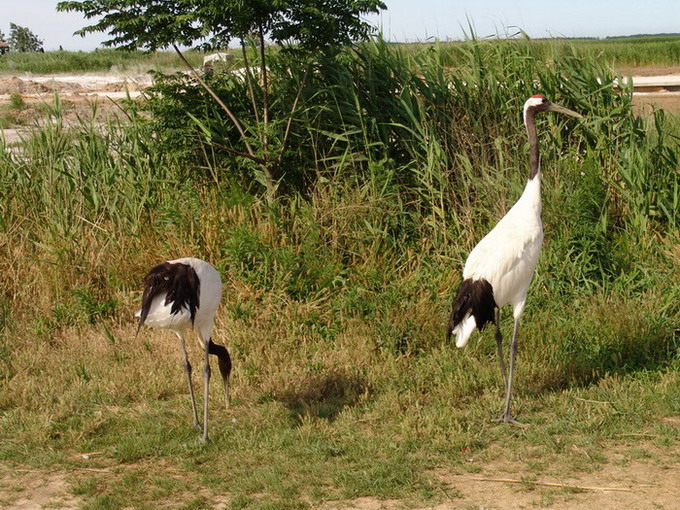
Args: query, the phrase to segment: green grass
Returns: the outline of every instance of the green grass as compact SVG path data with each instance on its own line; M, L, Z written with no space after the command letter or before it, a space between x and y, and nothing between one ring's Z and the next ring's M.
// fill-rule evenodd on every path
M21 115L21 111L26 110L26 105L21 95L17 93L10 94L10 99L9 103L0 107L0 129L4 129L24 124L25 122Z
M319 370L339 373L337 358L349 352L343 342L315 346L317 370L303 367L305 357L257 338L274 336L272 330L255 331L230 322L221 325L220 341L226 328L232 332L230 343L251 346L238 357L245 366L254 350L264 350L267 357L285 357L295 366L282 368L278 375L269 367L271 388L238 371L233 410L225 412L214 397L211 411L212 443L202 446L190 426L188 401L172 340L154 333L151 351L144 352L132 335L119 339L132 359L116 364L100 333L67 331L51 357L54 368L43 365L32 368L57 385L60 357L72 349L97 370L90 381L78 383L78 374L67 374L72 390L49 405L51 391L32 396L35 409L5 409L2 425L13 437L0 448L3 461L36 469L48 467L72 473L75 493L84 497L92 508L151 507L159 501L196 502L195 487L202 487L205 507L219 495L227 495L233 508L313 507L323 502L367 496L429 502L441 501L443 486L431 472L438 468L465 473L506 458L519 464L526 475L557 479L589 472L610 461L610 453L636 440L626 435L642 432L653 435L653 445L660 448L678 441L678 430L657 418L679 413L678 366L660 370L638 370L559 390L531 389L531 354L538 341L535 328L528 326L520 358L516 409L533 426L522 431L491 422L499 411L501 394L489 336L466 352L443 346L418 356L400 360L374 354L358 341L351 342L357 358L367 356L355 370L366 372L366 384L358 398L340 401L331 417L308 390L319 386ZM646 456L647 444L625 454L631 460ZM98 452L89 462L78 458L82 452ZM138 369L148 376L134 383ZM362 334L349 330L346 341ZM470 467L468 456L481 458ZM554 337L554 330L540 332Z
M621 67L648 66L677 66L680 61L680 36L637 36L639 37L598 39L533 39L531 44L543 55L549 58L559 59L565 54L569 55L574 47L587 58L595 59L602 63L616 68ZM439 44L445 54L445 65L456 66L465 64L464 49L466 42L447 42ZM399 44L408 53L420 51L424 44L417 43ZM496 39L488 39L489 44L500 44ZM520 40L514 41L521 44Z
M109 49L98 49L92 52L74 51L50 51L42 53L10 53L0 56L0 74L19 73L49 74L58 73L117 72L132 73L143 73L151 71L169 72L183 68L182 62L174 52L164 52L146 53L141 51L132 52ZM187 51L186 56L191 63L197 67L202 65L203 53L195 51Z
M627 66L660 65L676 66L680 61L680 36L642 36L627 38L615 38L594 41L588 40L577 43L582 45L587 54L595 58L602 59L612 66Z
M677 465L680 404L679 295L677 119L659 114L644 120L633 115L629 92L603 86L613 75L607 67L576 52L548 64L530 43L467 43L467 65L456 72L442 70L447 53L435 47L411 56L377 40L344 55L309 78L293 123L278 198L269 205L251 164L205 143L187 121L187 109L227 143L239 146L228 125L198 91L183 97L171 81L147 105L150 111L128 110L129 118L99 124L87 117L67 127L58 96L44 123L13 152L0 151L0 464L2 468L65 473L70 491L88 508L211 508L223 501L229 508L315 508L325 503L372 497L417 506L467 501L445 481L452 474L484 474L511 465L517 477L529 480L585 476L613 463L653 462L660 451L673 470ZM461 351L444 341L444 327L466 253L520 195L526 175L526 143L519 111L525 97L539 91L587 116L583 124L546 117L541 120L545 245L522 322L514 404L518 418L532 425L523 430L494 423L503 402L492 330L485 331ZM139 302L141 277L154 261L190 254L211 260L223 274L225 289L213 339L229 346L234 361L233 408L222 409L219 383L212 386L209 445L197 441L174 335L145 330L136 337L133 312ZM272 63L272 119L287 110L298 71L282 57ZM240 84L218 74L212 83L254 130ZM547 490L539 495L546 504L581 500L575 491ZM192 343L190 352L199 384L200 354ZM513 321L506 310L501 323L507 339ZM22 494L18 489L0 499L9 506ZM286 122L272 123L272 140Z
M92 52L52 51L41 53L10 53L0 57L0 74L22 72L29 72L37 74L99 72L109 71L128 72L145 72L149 70L164 72L183 69L183 65L174 52L165 51L151 53L122 51L111 49L98 49ZM680 36L642 36L638 37L602 39L535 39L531 44L544 56L568 54L575 46L585 57L595 59L605 64L615 67L653 65L674 66L680 62ZM444 56L444 65L455 66L465 65L465 42L439 43ZM409 54L418 53L430 45L422 43L397 44L400 49ZM186 51L186 57L196 67L200 67L204 53L197 51ZM504 41L490 40L490 44L504 44Z

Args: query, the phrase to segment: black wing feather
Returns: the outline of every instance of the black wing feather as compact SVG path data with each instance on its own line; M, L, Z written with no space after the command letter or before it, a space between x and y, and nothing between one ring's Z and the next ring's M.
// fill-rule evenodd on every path
M455 327L470 313L474 316L477 329L481 331L488 322L494 322L495 310L497 307L493 294L493 289L491 285L487 280L483 279L478 280L466 279L461 284L452 305L452 309L447 331L447 341L449 340Z
M189 264L164 262L150 269L144 280L145 287L142 299L142 306L138 328L138 331L146 321L153 299L160 294L166 293L165 305L172 303L171 310L172 315L179 313L184 307L190 311L192 326L195 319L196 311L199 307L200 285L200 280L194 269Z

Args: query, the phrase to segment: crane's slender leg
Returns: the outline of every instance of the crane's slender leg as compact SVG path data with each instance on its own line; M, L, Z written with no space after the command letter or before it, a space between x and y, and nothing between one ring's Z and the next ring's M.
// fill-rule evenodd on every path
M204 442L208 442L208 407L209 387L209 383L211 375L211 370L209 360L209 342L203 342L205 347L204 350L205 354L204 377L204 418L203 435L200 439Z
M503 355L502 342L502 335L500 327L500 308L497 308L495 317L496 329L495 337L496 341L497 349L497 353L499 362L500 370L503 382L504 391L507 391L507 379Z
M513 337L510 349L510 354L509 375L507 385L504 411L501 417L501 421L512 424L525 427L526 425L517 421L511 416L510 411L511 395L514 367L517 347L518 333L519 318L515 318L513 333Z
M230 381L229 376L226 377L225 378L223 374L223 382L224 398L225 408L229 410L230 404Z
M177 332L180 342L180 349L183 356L183 369L186 375L191 399L193 415L194 424L194 428L200 429L200 425L198 420L197 409L193 387L191 377L192 372L192 368L188 358L188 355L186 350L185 341L182 333Z

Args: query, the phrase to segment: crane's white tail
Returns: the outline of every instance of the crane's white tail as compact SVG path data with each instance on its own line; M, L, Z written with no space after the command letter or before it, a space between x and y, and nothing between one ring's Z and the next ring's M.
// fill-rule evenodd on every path
M461 284L453 303L447 333L447 341L451 339L452 333L456 333L456 347L464 347L475 328L481 331L488 321L493 323L496 305L493 295L493 289L490 283L483 279L478 280L466 279Z
M467 315L463 321L453 328L452 333L456 335L456 347L461 348L467 344L470 337L472 333L476 327L476 323L475 319L473 315Z

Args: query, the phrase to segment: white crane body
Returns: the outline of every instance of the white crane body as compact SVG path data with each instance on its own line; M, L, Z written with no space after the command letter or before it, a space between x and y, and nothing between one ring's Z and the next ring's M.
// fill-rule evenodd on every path
M543 240L543 230L541 216L541 181L538 140L535 121L535 114L545 111L552 111L578 117L582 115L550 102L540 94L528 99L524 106L524 121L530 145L530 169L529 178L521 197L497 224L470 252L463 269L463 279L453 303L447 334L448 338L456 334L456 347L464 347L475 329L482 330L488 322L496 322L496 339L500 368L506 391L505 408L500 420L505 422L520 425L510 414L511 391L517 342L518 325L525 306L529 287L538 261ZM500 309L509 304L513 309L514 327L510 353L509 377L506 377L502 351L502 336L500 330Z
M208 441L208 387L211 374L209 359L210 354L217 356L225 395L225 405L229 407L229 381L232 365L230 355L225 347L214 343L211 338L216 312L221 299L222 285L220 274L212 265L200 259L187 257L164 262L152 268L145 277L145 288L142 300L142 308L134 314L139 318L138 330L145 324L150 327L170 330L176 334L180 341L184 370L186 374L191 398L194 423L195 428L200 427L191 377L191 367L186 349L184 336L187 330L194 329L204 354L204 409L203 440Z
M520 317L523 311L530 283L539 258L543 237L543 230L541 218L540 173L528 182L521 197L492 230L476 245L467 258L463 272L463 278L472 281L485 280L489 282L493 290L493 299L497 308L501 308L509 304L513 307L513 316ZM475 317L468 313L462 323L452 332L456 334L456 347L464 347L476 326Z
M172 309L176 302L167 299L168 292L161 292L154 296L144 323L150 327L167 329L177 332L184 332L190 329L194 329L202 346L210 339L217 307L221 299L222 286L220 274L212 265L200 259L194 258L180 258L166 262L171 265L184 264L193 269L200 283L200 302L196 309L194 320L192 321L190 308L185 302L173 314ZM140 309L135 316L140 317L141 311Z

